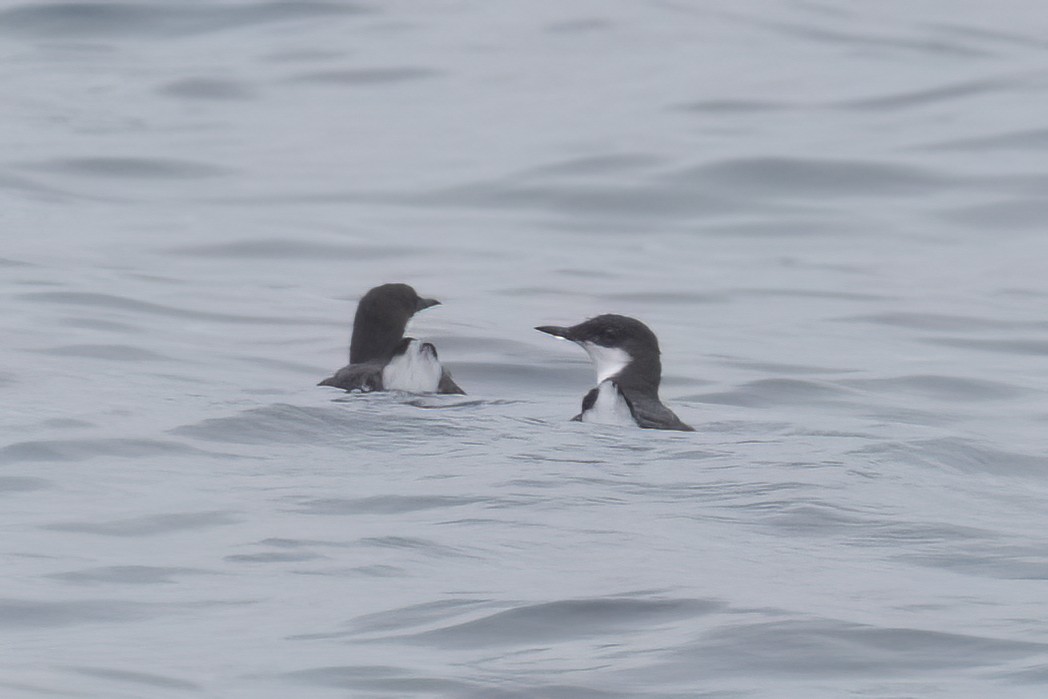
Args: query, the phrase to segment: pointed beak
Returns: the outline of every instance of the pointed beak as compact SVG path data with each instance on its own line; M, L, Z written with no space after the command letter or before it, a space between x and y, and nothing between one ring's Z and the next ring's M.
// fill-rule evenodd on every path
M432 306L441 305L439 301L435 299L427 298L419 298L417 303L417 307L416 312L432 307Z
M571 328L569 328L558 326L538 326L534 328L541 332L560 338L568 340L572 340L574 339L571 334Z

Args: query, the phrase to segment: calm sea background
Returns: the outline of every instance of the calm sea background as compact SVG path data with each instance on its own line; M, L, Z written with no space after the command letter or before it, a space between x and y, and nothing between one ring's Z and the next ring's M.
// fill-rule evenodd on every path
M187 0L52 3L0 1L0 198L0 696L9 697L624 699L715 697L1045 697L1048 687L1048 11L1042 0L885 0L871 4L788 0L251 2ZM569 423L594 378L584 353L532 330L608 311L637 316L658 332L663 348L663 398L697 433L665 433ZM434 342L468 397L348 396L314 384L345 362L354 303L371 285L401 280L445 304L415 317L411 334Z

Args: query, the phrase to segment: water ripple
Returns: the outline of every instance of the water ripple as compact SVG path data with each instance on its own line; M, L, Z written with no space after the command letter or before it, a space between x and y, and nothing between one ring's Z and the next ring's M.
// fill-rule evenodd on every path
M283 675L286 679L310 685L341 688L345 690L390 692L397 696L418 696L423 695L446 696L470 696L483 685L471 682L424 675L420 675L417 671L385 666L325 666L296 671Z
M33 628L51 628L92 623L103 623L133 621L152 616L152 607L148 605L118 600L35 601L7 598L0 598L0 628L28 627Z
M142 672L111 668L76 666L70 666L64 669L83 675L117 682L134 686L139 685L161 689L171 689L185 691L193 691L203 689L196 683L172 677Z
M973 379L951 376L929 375L912 375L889 378L841 381L845 385L894 394L914 394L941 401L967 401L1004 400L1029 392L1022 387L994 381Z
M298 442L308 442L323 439L336 441L345 425L343 417L338 411L322 408L314 408L286 405L276 405L266 408L252 409L241 415L208 419L196 424L182 426L171 430L175 434L208 441L242 444L262 444L286 442L293 438Z
M30 461L78 461L101 457L139 458L153 456L178 454L203 455L207 452L173 441L142 439L99 438L74 440L58 439L17 442L0 448L0 463L14 463Z
M391 514L398 514L438 508L449 508L472 504L486 500L481 498L457 496L414 496L385 495L362 498L325 498L306 501L300 504L298 511L305 514L322 515Z
M908 443L892 442L869 445L856 452L883 458L888 458L897 463L911 464L940 469L947 469L965 473L993 474L999 476L1021 476L1040 479L1048 472L1048 455L1036 454L1026 454L993 447L974 440L953 437L949 438L920 440Z
M731 159L687 169L664 177L668 183L683 183L704 188L715 187L736 194L748 193L753 195L809 198L823 196L914 196L923 195L956 185L957 180L923 168L874 161L856 160L760 157Z
M157 158L107 157L82 157L51 160L21 164L27 169L44 172L90 178L161 179L197 179L229 174L229 169L209 164L185 160Z
M614 634L625 629L656 626L718 611L724 606L717 602L698 600L619 598L603 598L560 601L519 606L477 619L399 638L403 640L444 647L476 648L503 645L513 646L540 643L563 642L570 639Z
M828 383L796 379L772 378L753 381L732 391L684 396L681 400L692 400L700 402L753 407L799 404L805 405L814 403L831 404L840 402L854 394L848 389Z
M751 18L746 18L752 23L775 31L789 37L817 44L826 44L854 49L858 47L887 50L906 56L913 54L924 55L926 59L947 57L971 59L991 57L993 52L973 46L970 41L960 41L927 37L914 38L898 35L877 35L869 31L852 31L805 25L797 23Z
M412 67L384 67L382 68L330 70L307 72L298 74L289 78L289 82L339 85L352 86L374 86L393 85L406 82L410 82L433 78L440 75L439 71L426 68Z
M1048 215L1048 202L1043 198L1017 197L989 203L958 207L945 210L941 214L944 219L952 223L966 227L982 230L993 230L1003 228L1022 230L1034 229L1039 230Z
M169 82L158 89L160 93L168 96L193 100L215 100L222 101L251 99L254 95L253 91L243 82L230 79L202 77L198 78L185 78Z
M0 13L0 26L9 33L50 38L57 36L75 38L135 36L171 37L211 33L255 25L363 13L363 8L343 2L320 2L308 0L296 0L295 2L279 1L236 4L216 2L205 5L155 4L147 6L123 2L37 3L18 5Z
M213 572L202 569L154 566L130 565L128 566L105 566L51 574L46 577L80 585L107 585L112 584L141 585L172 584L178 582L182 576L205 574Z
M915 628L898 628L871 626L825 619L779 621L735 626L715 631L677 654L679 663L690 663L689 677L698 677L709 674L738 674L737 657L747 656L746 671L768 677L856 677L889 674L896 677L903 671L955 670L975 664L984 667L1048 652L1048 644L1003 640L985 636L951 633Z
M938 105L945 101L970 97L1015 88L1014 82L1007 80L990 79L961 82L953 85L938 86L921 90L846 101L836 104L838 108L866 111L882 111L904 109L932 104Z
M73 306L84 306L112 310L127 311L142 314L244 324L328 325L327 321L311 320L291 317L257 316L223 313L186 309L168 305L153 303L111 294L84 292L49 291L20 294L19 298L26 301Z
M50 481L42 478L23 476L0 476L0 495L12 493L26 492L30 492L54 488L55 484Z
M181 246L168 249L164 253L203 258L256 259L292 259L321 260L330 259L373 260L397 257L403 257L408 254L426 254L430 252L423 248L417 248L408 253L399 247L368 244L343 243L337 244L295 239L254 239L205 245Z
M112 361L127 362L152 361L169 361L171 358L158 353L127 345L107 344L109 345L71 345L49 348L41 351L47 354L61 356L100 359Z
M201 529L206 529L234 524L241 519L229 512L213 511L204 512L160 514L106 522L69 522L44 525L40 528L48 530L91 534L114 537L143 537L163 535L178 531Z
M863 315L855 315L837 319L843 322L864 322L916 330L949 332L960 331L998 331L1002 329L1029 327L1028 324L1017 321L985 316L975 316L939 313L897 311Z
M928 338L926 343L974 350L1036 356L1043 356L1048 355L1048 339L1013 339L1001 340L974 338Z
M974 136L950 140L924 146L924 148L931 150L958 151L977 151L1016 150L1027 151L1048 149L1048 129L1027 129L981 136Z

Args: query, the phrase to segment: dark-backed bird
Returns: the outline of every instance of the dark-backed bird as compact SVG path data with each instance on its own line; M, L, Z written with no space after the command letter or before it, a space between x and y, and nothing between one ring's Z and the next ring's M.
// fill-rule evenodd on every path
M387 391L391 390L419 393L465 394L438 360L436 348L430 343L404 336L407 324L416 312L440 304L436 299L419 297L415 290L407 284L394 283L378 286L368 291L358 304L354 320L350 348L349 364L317 385L331 386L350 391Z
M634 424L643 428L694 431L659 400L658 391L661 379L660 349L655 334L641 321L625 316L606 313L571 327L539 326L536 330L577 343L588 353L596 370L598 385L586 394L582 402L582 411L572 420L610 424Z

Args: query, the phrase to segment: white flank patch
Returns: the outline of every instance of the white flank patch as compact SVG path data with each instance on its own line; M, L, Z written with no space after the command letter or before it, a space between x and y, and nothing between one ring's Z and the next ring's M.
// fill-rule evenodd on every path
M437 392L442 372L442 366L434 356L423 349L423 343L418 340L412 340L405 352L396 356L383 368L382 378L384 389L416 393L433 393Z
M598 385L617 374L628 365L632 358L627 352L619 348L606 347L590 342L580 342L580 346L588 353L595 366Z
M582 422L618 425L631 425L636 426L636 422L633 417L628 405L616 386L610 381L603 381L598 387L598 395L593 407L582 413L581 418Z

